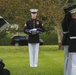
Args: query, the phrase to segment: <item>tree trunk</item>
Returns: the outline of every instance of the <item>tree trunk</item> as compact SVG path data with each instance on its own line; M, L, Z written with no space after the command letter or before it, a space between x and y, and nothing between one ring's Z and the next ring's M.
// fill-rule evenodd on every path
M61 23L59 22L53 17L54 22L56 26L55 26L57 33L58 39L58 43L59 49L63 49L62 43L63 33L61 25Z
M58 38L58 43L59 49L63 49L62 42L62 37L63 37L61 25L57 25L56 27Z

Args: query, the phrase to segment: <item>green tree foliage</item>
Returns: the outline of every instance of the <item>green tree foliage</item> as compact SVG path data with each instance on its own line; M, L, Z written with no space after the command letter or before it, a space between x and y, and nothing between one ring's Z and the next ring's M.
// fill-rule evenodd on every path
M30 18L30 13L29 11L31 8L35 8L39 9L38 14L38 18L43 21L43 23L46 29L46 31L50 31L51 29L51 33L53 30L54 32L56 28L57 29L58 41L58 43L61 43L62 37L62 36L61 21L64 15L62 10L61 7L65 4L66 0L0 0L0 15L2 15L10 24L14 24L12 23L18 24L20 28L19 31L23 31L23 28L26 20Z
M25 18L27 18L26 14L27 16L27 6L26 8L27 4L26 6L24 0L11 0L13 1L9 0L0 0L0 6L1 10L0 15L1 15L11 24L16 23L14 24L18 24L21 28L22 27L25 21Z
M52 18L53 18L52 15L52 13L57 14L56 11L56 9L52 9L56 7L57 3L59 4L57 0L11 0L13 1L9 0L0 0L0 15L2 15L6 20L12 24L12 23L16 23L17 24L21 27L23 27L24 24L26 20L30 18L30 14L29 9L34 8L38 8L39 10L38 14L38 18L42 20L43 21L45 26L47 29L48 30L49 28L49 31L51 27L53 30L53 26L49 26L52 25L54 25L54 22Z

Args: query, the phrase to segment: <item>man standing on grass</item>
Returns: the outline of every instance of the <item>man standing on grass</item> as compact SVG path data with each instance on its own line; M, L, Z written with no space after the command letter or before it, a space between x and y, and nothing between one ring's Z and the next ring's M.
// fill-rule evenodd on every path
M71 9L76 7L76 3L72 2L70 3L69 3L66 5L65 5L63 9L65 13L65 16L62 22L63 36L62 44L64 47L64 57L65 55L64 60L64 75L69 75L70 73L70 69L71 65L69 61L69 52L68 51L70 38L69 37L69 31L70 21L72 20L71 15L69 12Z
M67 7L63 8L63 9L65 13L65 16L62 22L63 35L62 44L64 48L64 75L69 75L67 74L68 64L68 59L69 55L68 51L69 43L69 34L68 30L69 26L69 21L71 20L70 15L68 12L68 8Z
M70 22L69 33L70 40L69 47L69 57L70 61L69 62L71 63L70 74L68 75L76 75L76 8L72 8L74 9L70 10L71 15L72 19Z
M29 35L28 40L29 56L30 58L30 67L37 67L38 65L38 60L39 46L39 34L43 32L44 31L44 27L41 21L40 20L36 20L38 19L36 18L38 9L30 9L31 14L32 18L26 22L25 26L24 27L24 32Z

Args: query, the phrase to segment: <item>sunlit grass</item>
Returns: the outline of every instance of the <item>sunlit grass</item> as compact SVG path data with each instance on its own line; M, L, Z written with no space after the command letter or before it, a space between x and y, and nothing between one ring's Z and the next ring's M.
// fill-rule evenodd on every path
M64 54L62 50L58 50L58 46L56 45L54 46L53 44L52 46L48 45L43 45L45 46L40 46L39 56L39 60L38 67L36 68L31 68L29 65L29 60L28 47L26 46L21 46L17 47L13 46L0 46L0 59L1 57L6 65L5 68L8 68L10 70L11 74L12 75L63 75L63 66L64 60L63 62L64 58L63 59L64 55Z

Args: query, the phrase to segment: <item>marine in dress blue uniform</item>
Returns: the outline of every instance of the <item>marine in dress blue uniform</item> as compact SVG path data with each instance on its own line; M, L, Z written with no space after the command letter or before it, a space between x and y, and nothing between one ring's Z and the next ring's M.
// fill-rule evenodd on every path
M70 71L69 67L70 68L69 58L69 54L68 50L70 38L69 37L69 28L71 19L71 15L69 11L73 8L75 8L76 6L76 4L74 3L67 3L69 4L65 5L63 9L65 13L65 15L62 22L63 35L62 44L64 48L64 75L69 75Z
M43 32L44 32L44 27L41 21L40 20L36 20L38 19L36 18L38 9L30 9L32 18L26 22L24 29L24 31L27 35L28 33L28 45L29 51L30 63L30 67L37 67L38 65L38 60L39 46L39 34Z
M69 21L68 21L70 18L69 19L70 15L69 13L65 15L64 19L62 24L63 34L62 44L64 48L64 75L67 75L68 65L69 51L68 53L69 41L69 30L68 32L69 25Z
M70 11L72 18L71 23L70 21L69 34L70 39L69 48L69 53L70 61L69 62L71 63L70 74L71 75L76 75L76 8L75 8Z

